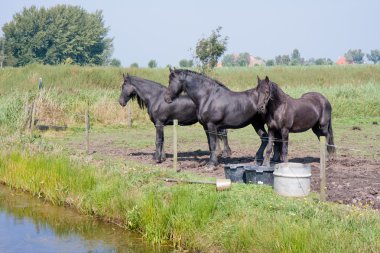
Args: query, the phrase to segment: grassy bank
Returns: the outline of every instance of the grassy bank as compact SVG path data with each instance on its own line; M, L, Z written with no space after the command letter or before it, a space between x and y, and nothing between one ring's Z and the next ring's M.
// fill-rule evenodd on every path
M176 176L173 172L155 167L148 167L133 163L122 164L115 162L104 167L85 165L81 161L58 156L47 156L40 154L2 152L0 163L0 180L8 185L26 190L34 195L47 199L53 203L70 205L82 213L96 215L117 221L127 228L138 230L150 241L158 243L170 240L179 247L189 248L209 252L369 252L380 252L380 215L373 211L359 210L345 206L319 202L311 197L303 199L289 199L278 196L268 187L253 185L234 185L230 191L218 192L211 186L166 184L159 178ZM188 174L180 174L186 178L193 178Z
M127 110L121 108L117 101L119 96L122 79L121 74L126 72L165 84L168 82L168 69L131 69L96 67L30 65L22 68L8 68L0 70L0 127L6 127L9 132L22 128L28 107L37 98L37 118L42 123L60 125L77 125L83 123L85 109L89 101L92 120L94 124L106 124L125 125L128 120ZM256 75L263 76L267 75L293 97L298 97L305 92L312 91L320 92L330 100L333 106L333 118L351 118L380 117L380 65L364 65L362 66L319 66L302 67L298 66L280 67L234 68L217 69L211 75L224 83L233 90L239 91L251 88L256 86ZM132 117L136 125L144 124L149 121L147 114L139 109L136 103L132 103ZM37 95L37 83L39 77L43 77L44 89L41 93Z

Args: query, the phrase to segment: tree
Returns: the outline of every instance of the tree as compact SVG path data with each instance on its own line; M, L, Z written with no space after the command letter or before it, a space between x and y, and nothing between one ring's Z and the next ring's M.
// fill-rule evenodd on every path
M266 66L274 66L275 65L275 61L272 59L270 59L266 61Z
M139 67L138 63L135 62L131 64L130 67L131 68L139 68Z
M232 54L228 54L224 56L222 60L222 66L225 67L229 67L236 66L235 56Z
M314 65L315 63L315 58L311 57L313 58L309 58L309 59L305 61L305 65Z
M316 65L332 65L333 63L333 61L329 58L319 58L315 60L314 63Z
M115 58L113 58L112 60L111 58L110 65L110 66L117 67L121 67L121 61Z
M378 49L374 50L371 50L371 53L369 54L367 54L367 58L368 60L373 62L375 64L378 62L380 62L380 50L376 50Z
M220 25L217 29L212 31L211 35L207 38L203 38L199 40L196 45L196 59L199 60L202 73L205 72L209 69L213 69L217 64L218 60L223 54L227 48L227 43L228 37L223 37L220 33L222 28Z
M325 65L325 59L322 58L318 58L314 61L315 65Z
M188 68L193 67L193 60L182 59L181 61L180 59L179 65L180 67L185 68L190 67Z
M359 49L351 50L351 49L347 52L346 52L344 56L346 57L347 61L351 63L362 64L363 62L364 53L363 53L361 49Z
M294 49L291 55L291 59L290 64L293 65L303 65L304 63L304 58L301 58L301 57L300 53L298 49Z
M4 45L5 41L3 37L0 37L0 68L3 68L3 63L5 59L4 50Z
M237 65L242 67L247 66L249 65L250 59L250 54L246 52L242 53L240 53L237 58L236 61Z
M64 63L66 59L71 58L74 64L84 65L89 64L101 65L108 64L109 59L112 52L112 40L106 37L109 29L104 26L102 12L89 13L79 6L59 5L51 8L38 8L34 6L28 8L24 8L21 13L17 13L13 16L13 20L5 24L2 28L5 39L5 52L7 61L7 65L20 66L35 62L46 64L59 64Z
M154 61L153 59L148 62L148 67L151 68L156 68L157 67L157 63L155 59Z
M279 65L289 65L290 61L290 59L289 55L279 55L275 57L276 64Z

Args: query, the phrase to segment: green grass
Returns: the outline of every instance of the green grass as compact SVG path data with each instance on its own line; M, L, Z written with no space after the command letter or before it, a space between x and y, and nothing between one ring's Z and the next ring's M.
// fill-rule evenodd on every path
M28 191L34 195L44 198L56 204L65 204L70 205L82 213L96 215L104 218L117 220L127 228L139 231L151 242L161 243L169 240L178 247L209 252L380 252L380 217L377 211L361 210L345 206L328 203L322 203L312 197L298 199L284 198L276 195L270 187L254 185L244 185L234 184L231 190L217 193L212 186L178 184L170 185L164 183L160 178L179 176L173 172L155 167L149 167L130 162L123 164L113 162L104 167L83 164L79 159L70 159L57 155L48 155L14 152L2 152L0 164L0 180L8 185ZM185 178L195 178L188 174L179 174Z
M139 231L151 242L160 243L169 241L179 247L207 252L380 252L380 218L378 212L358 209L330 203L321 203L312 196L304 199L287 199L276 195L271 188L254 185L234 185L230 191L216 193L212 186L190 185L167 185L159 178L166 177L179 177L176 173L154 166L148 166L130 161L123 163L116 159L86 162L79 156L67 150L67 142L80 142L83 135L84 112L89 100L93 130L91 134L92 141L113 140L115 146L140 149L154 146L154 132L146 112L139 109L136 104L132 105L134 128L124 129L128 116L125 109L117 104L123 72L164 83L168 81L168 69L130 69L95 67L29 65L22 68L6 68L0 71L0 181L13 187L22 189L58 205L70 205L81 213L94 215L119 222L127 228ZM317 91L327 96L333 106L334 133L337 145L347 147L353 146L365 150L369 143L373 148L363 155L378 158L377 145L371 142L378 139L377 126L371 123L380 119L380 65L358 66L284 67L232 68L218 69L210 75L224 83L233 90L245 90L256 86L256 75L263 76L267 75L293 97L298 97L306 91ZM22 134L27 115L26 110L35 98L37 105L37 117L42 123L59 125L68 124L70 130L65 134L42 134L43 139L36 135L26 136ZM179 140L184 151L200 149L207 150L203 132L198 125L179 129ZM236 146L251 148L258 144L257 138L252 129L247 128L230 132L232 149ZM311 153L318 153L318 144L314 136L310 133L291 135L292 146ZM36 90L37 82L41 75L45 88L39 95ZM351 132L353 124L359 124L363 131ZM168 128L166 142L170 146L171 128ZM311 139L315 140L315 145L302 145ZM197 178L190 174L179 174L185 178ZM54 140L63 146L53 144L45 139ZM195 140L200 140L201 148Z
M118 100L122 78L122 74L127 72L165 84L168 82L168 69L130 69L99 67L57 66L30 65L22 68L5 68L0 71L0 128L5 128L9 131L20 129L25 121L26 108L34 98L38 96L37 105L37 117L41 123L45 122L58 125L66 124L72 126L83 124L85 111L88 101L90 104L90 111L93 124L126 125L128 120L127 110L118 104ZM256 86L256 75L263 76L267 75L293 97L298 97L309 91L317 91L326 96L333 105L333 118L364 118L380 116L380 65L369 65L357 66L350 66L269 67L241 68L227 68L217 69L209 75L224 83L233 90L238 91L245 90ZM132 117L136 125L143 125L150 121L146 112L139 109L136 103L132 103ZM39 76L43 76L44 91L37 95L37 84Z

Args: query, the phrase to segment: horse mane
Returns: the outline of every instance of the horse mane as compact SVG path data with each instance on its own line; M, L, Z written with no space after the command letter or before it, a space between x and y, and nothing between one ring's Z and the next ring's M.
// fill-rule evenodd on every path
M145 103L136 92L131 96L130 97L132 101L137 100L137 102L139 106L140 109L144 110L146 108L146 104Z
M149 82L163 88L165 88L164 86L158 83L145 79L135 76L129 76L129 74L126 78L126 79L129 83L133 84L133 82L131 81L135 80L139 82ZM130 98L132 101L137 100L137 102L139 106L140 109L144 110L147 106L141 97L135 92L134 94L130 96Z
M273 100L275 96L276 97L281 99L282 98L292 98L282 90L279 86L279 85L271 81L270 80L271 91L270 96L270 100Z
M193 74L202 79L206 79L207 80L212 81L213 84L216 84L228 90L231 90L219 81L211 78L205 75L191 70L185 69L176 69L170 73L169 80L170 80L174 77L174 73L179 74L183 73L186 74Z

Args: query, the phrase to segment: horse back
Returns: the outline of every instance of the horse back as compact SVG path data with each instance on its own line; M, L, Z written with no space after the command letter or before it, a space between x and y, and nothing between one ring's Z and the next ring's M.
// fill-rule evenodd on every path
M320 108L321 109L326 110L330 110L331 112L331 105L327 98L320 93L316 92L309 92L304 94L303 94L300 99L306 100L314 106L319 106Z
M157 105L153 106L152 110L151 117L153 116L153 122L158 120L166 125L172 124L173 120L177 119L180 125L189 125L193 124L197 122L196 106L190 98L186 96L180 96L169 104L164 101L163 97L159 99Z
M287 119L292 124L288 125L291 132L302 132L326 120L323 120L331 117L331 106L329 102L322 94L316 92L304 93L299 99L292 99L289 104L287 108Z

